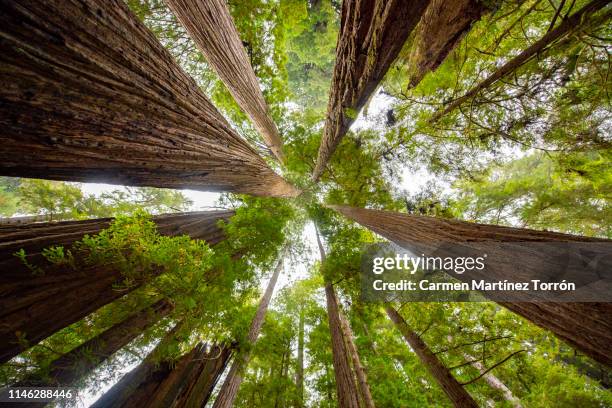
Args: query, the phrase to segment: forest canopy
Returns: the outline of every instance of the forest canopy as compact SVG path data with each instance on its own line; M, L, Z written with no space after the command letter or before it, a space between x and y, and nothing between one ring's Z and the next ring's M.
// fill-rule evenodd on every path
M482 239L608 243L612 238L612 10L608 0L420 0L416 1L300 0L81 0L74 10L55 1L39 8L32 2L6 8L2 38L17 38L14 19L28 15L44 28L48 17L61 40L48 42L70 50L62 57L75 64L75 84L29 97L22 91L39 86L25 74L13 91L0 91L0 109L34 112L31 126L18 114L4 114L7 145L0 176L0 200L1 386L53 386L79 389L79 406L232 407L611 407L612 303L413 302L371 302L363 299L360 275L368 249L390 240L399 248L416 236L432 241L459 235L464 244ZM16 50L23 46L34 61L44 53L20 37L14 48L2 45L2 66L16 78L20 69ZM79 29L78 21L96 22L94 35L62 32ZM44 80L54 85L53 75L67 75L59 60ZM62 89L66 94L60 111L51 106ZM99 50L95 35L116 41ZM115 64L135 74L121 79ZM215 192L204 200L194 190ZM75 26L60 29L62 18ZM54 118L68 126L60 132Z

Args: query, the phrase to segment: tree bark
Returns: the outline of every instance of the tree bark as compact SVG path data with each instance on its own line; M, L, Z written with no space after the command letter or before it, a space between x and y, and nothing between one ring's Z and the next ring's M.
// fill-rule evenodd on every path
M336 63L334 69L323 137L319 149L317 161L312 176L313 181L317 181L325 169L327 163L359 112L374 91L392 63L396 58L412 30L418 23L430 0L345 0L342 5L341 24L336 50Z
M346 341L347 348L352 361L357 380L363 402L363 406L366 408L374 408L375 406L370 390L365 370L361 363L357 348L353 339L353 333L347 320L343 313L339 311L340 322L344 337Z
M279 161L283 162L282 142L278 130L271 117L250 61L225 1L221 0L166 0L167 4L187 31L209 63L222 80L240 107L251 119L256 128L263 137L266 144Z
M444 391L455 407L460 408L468 407L471 408L478 408L478 404L474 400L461 384L456 380L448 369L436 356L429 348L425 342L411 329L401 315L390 305L386 305L385 309L390 319L395 325L409 345L435 380Z
M236 357L213 405L213 408L231 408L237 395L242 379L242 372L249 362L250 357L249 353L242 353ZM251 323L247 338L247 340L250 344L254 344L257 340L264 322L266 313L274 291L279 275L283 268L286 249L282 249L280 256L273 274L269 281L254 318Z
M325 286L327 309L331 340L331 346L333 358L334 373L336 381L337 394L339 407L344 408L359 408L360 406L358 395L359 395L359 390L355 382L355 378L351 369L349 361L349 354L345 340L343 335L338 301L332 284L328 282Z
M163 361L157 364L153 359L148 357L137 367L125 376L91 406L95 408L117 408L146 407L153 408L182 407L199 408L208 400L217 380L222 373L231 355L231 348L226 346L208 346L200 343L193 350L182 357L177 361Z
M520 401L504 383L498 378L490 372L486 372L485 368L481 362L476 360L475 358L466 353L462 353L467 361L472 361L471 365L478 370L482 374L487 373L483 375L484 380L493 388L499 390L502 394L505 400L511 404L513 408L522 408Z
M527 62L538 55L557 41L562 38L580 29L587 17L600 10L609 4L609 0L592 0L571 16L562 20L562 22L554 29L548 32L541 38L519 54L511 59L482 81L468 91L462 96L450 102L447 106L433 114L429 121L430 123L434 123L444 116L452 111L471 98L497 81L515 71Z
M503 280L512 277L516 279L533 270L556 267L554 250L556 246L546 247L537 247L550 252L535 251L529 247L541 243L561 243L568 242L609 244L610 240L517 228L471 223L459 221L342 206L331 206L342 214L402 247L414 253L427 255L435 251L439 255L445 255L439 252L439 243L460 243L467 251L478 250L480 244L487 244L491 250L491 243L518 243L512 246L500 246L490 257L496 264L486 268L486 276L482 278ZM595 360L608 365L612 364L612 351L609 346L612 342L612 303L594 302L583 303L571 302L503 302L498 303L553 333ZM463 275L455 275L460 281Z
M304 328L305 318L303 306L300 310L299 318L298 337L297 362L296 374L297 400L295 406L298 408L304 407L304 338L305 332Z
M28 225L0 227L0 362L4 362L59 330L75 322L128 292L115 290L115 284L123 278L120 271L113 266L105 265L88 267L84 270L76 270L69 266L62 266L45 268L44 274L35 274L12 254L21 249L25 249L28 263L35 265L43 265L42 249L55 245L61 245L68 248L86 234L93 235L108 227L111 219L92 220L51 223L40 223ZM166 235L188 234L195 239L202 239L213 244L223 239L223 231L217 226L218 220L226 220L234 213L230 211L215 211L165 215L153 217L161 234ZM145 282L137 282L128 290L132 290ZM161 271L151 271L155 274Z
M42 387L46 386L59 387L76 387L79 380L122 348L139 335L173 310L173 306L166 300L162 300L132 315L67 353L52 362L47 373L39 375L30 375L11 387ZM32 402L23 406L31 408L47 406L46 402Z
M415 87L427 73L435 70L458 44L471 27L488 9L484 2L473 0L432 0L426 10L416 28L409 60L410 86Z
M194 80L182 71L169 53L121 0L52 0L48 1L23 0L0 2L0 125L3 131L0 137L0 175L59 180L102 182L126 185L236 192L267 196L294 196L299 192L268 167L264 161L233 129L201 91Z

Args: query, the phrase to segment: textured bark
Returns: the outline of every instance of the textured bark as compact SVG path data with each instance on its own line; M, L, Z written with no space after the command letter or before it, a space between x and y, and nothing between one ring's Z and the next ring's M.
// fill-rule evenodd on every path
M68 266L45 267L42 275L34 274L13 254L20 249L25 249L28 262L35 265L43 265L41 251L53 245L61 245L68 248L85 234L92 235L109 226L111 219L95 219L97 220L72 221L0 227L0 361L4 362L57 331L77 321L128 292L115 290L114 285L120 281L122 276L119 270L111 265L103 265L76 270ZM213 244L223 239L223 232L217 225L218 220L226 220L234 213L230 211L215 211L165 215L153 217L162 235L176 235L187 234L196 239L202 239ZM142 282L136 282L129 290L137 288ZM154 275L161 271L150 271ZM24 336L25 342L19 341Z
M135 313L55 360L50 364L48 372L41 376L32 375L11 386L14 387L51 386L56 387L71 387L76 386L78 381L116 352L125 346L145 330L153 325L173 310L173 306L166 300L161 300L153 305ZM45 402L36 406L46 406Z
M0 175L75 181L95 181L127 185L237 192L268 196L295 196L297 191L269 168L255 150L239 136L201 91L193 79L183 72L167 51L121 0L23 0L0 2L0 125L3 130L0 136Z
M299 408L304 406L304 336L305 332L304 328L305 320L305 313L302 307L299 316L298 339L297 362L296 374L297 400L295 406Z
M200 407L208 400L216 382L224 369L231 355L231 348L219 346L208 347L204 344L198 344L193 350L182 357L177 361L164 361L157 363L149 356L137 367L125 376L91 406L95 408L117 408L146 407L150 408L189 407Z
M463 243L467 249L477 248L478 243L511 242L524 243L561 242L609 243L609 240L563 234L551 232L472 223L451 220L342 206L331 206L344 215L404 248L419 253L428 254L442 242ZM612 350L609 346L612 342L612 303L591 302L587 303L519 302L497 302L505 307L553 333L595 360L608 365L612 365ZM510 277L519 277L526 271L547 266L549 262L553 262L554 254L544 254L538 251L529 252L529 245L512 246L512 251L501 247L494 257L500 280ZM491 270L487 268L487 274L491 275Z
M508 401L513 408L522 408L520 401L504 383L498 378L490 372L486 372L486 369L480 361L476 361L476 359L468 354L464 352L463 354L467 361L472 361L471 365L475 368L482 374L485 381L493 388L499 390L502 394L505 400Z
M336 58L324 131L315 168L312 177L315 182L319 179L332 155L360 111L386 73L391 64L395 60L409 35L420 19L430 0L345 0L342 5L341 26L336 51Z
M339 407L344 408L359 408L359 390L355 382L355 378L351 369L349 361L349 355L343 334L338 301L333 287L331 283L326 283L325 289L329 328L330 328L331 346L333 358L334 373L336 381L337 394Z
M247 54L226 4L225 0L166 0L167 4L180 21L205 57L207 61L217 73L243 111L250 117L256 128L263 137L266 144L279 161L283 162L282 142L277 129L271 117L256 77Z
M484 2L476 0L432 0L426 10L416 28L412 47L409 59L410 86L415 87L427 73L435 70L458 44L474 23L488 10Z
M237 395L242 379L242 372L249 362L250 356L247 352L236 357L214 403L213 408L231 408ZM274 291L279 275L283 268L285 250L282 250L274 272L266 288L266 290L260 302L254 318L249 329L247 340L250 344L254 344L257 340L264 322L266 313Z
M409 345L438 384L444 391L455 407L460 408L468 407L471 408L478 408L477 404L467 391L464 388L453 376L446 366L440 361L418 334L411 329L401 315L390 305L386 305L385 308L388 315Z
M430 123L434 123L442 117L452 111L471 98L497 81L508 75L516 70L560 39L579 30L585 20L590 15L600 10L609 4L610 0L592 0L571 16L565 19L554 29L548 32L541 38L519 54L511 59L482 81L468 91L462 96L452 101L444 108L436 112L430 119Z
M346 343L353 365L362 399L364 408L374 408L375 406L370 390L365 370L361 363L357 349L353 339L353 333L347 320L343 313L339 311L341 326Z

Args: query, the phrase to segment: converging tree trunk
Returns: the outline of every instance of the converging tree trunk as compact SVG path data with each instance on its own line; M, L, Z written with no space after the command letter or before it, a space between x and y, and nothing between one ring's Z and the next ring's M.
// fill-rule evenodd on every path
M272 119L249 59L226 3L224 0L166 0L167 4L187 31L207 60L222 80L240 107L251 119L256 128L263 137L266 144L279 161L283 161L282 143L277 128Z
M304 342L305 326L304 328L305 320L305 312L302 305L300 309L299 317L297 358L296 377L296 386L298 395L297 396L296 407L300 408L304 406Z
M513 408L522 408L520 401L506 385L498 378L490 372L488 372L484 365L479 361L478 361L472 356L466 353L462 353L467 361L471 361L471 365L478 370L483 377L487 384L493 388L499 390L502 394L505 400L511 404Z
M357 348L353 339L353 333L347 320L343 313L340 310L339 314L341 326L348 350L352 361L361 395L363 402L363 406L366 408L374 408L375 406L370 390L365 369L361 363Z
M342 408L360 408L359 391L350 365L349 356L343 333L338 300L335 291L331 282L326 282L325 286L326 302L331 342L332 355L338 402L338 405ZM319 233L318 229L315 224L317 242L320 253L321 262L323 265L326 259L326 254Z
M395 325L409 345L438 384L444 391L456 408L478 408L478 405L470 395L458 381L454 377L448 369L436 356L418 334L411 329L401 315L390 305L386 305L385 309L390 319Z
M111 265L94 266L76 270L69 265L53 266L43 260L42 250L51 246L58 245L68 248L86 234L93 235L107 227L112 219L95 219L97 220L72 221L13 226L0 226L0 362L4 362L59 330L79 320L103 306L133 290L144 282L140 281L125 290L116 290L115 285L123 279L119 269ZM164 215L152 217L162 235L177 235L188 234L194 239L202 239L214 245L223 239L223 230L217 226L218 221L227 219L234 213L230 211L213 211ZM13 254L24 248L26 255L25 260L30 266ZM162 271L150 271L154 275Z
M471 223L460 221L343 206L330 206L346 216L413 253L429 255L434 251L440 256L457 256L457 252L445 252L443 243L458 244L467 251L484 247L490 250L490 263L481 278L503 280L512 277L516 279L535 270L555 269L559 261L567 267L569 261L564 258L558 259L558 246L548 244L581 243L603 245L593 248L591 252L607 248L609 254L610 240L517 228ZM608 365L612 364L612 351L609 346L612 342L612 303L600 302L573 302L519 301L515 302L499 301L498 303L538 325L551 331L559 337L596 360ZM598 259L600 266L610 262L609 255ZM586 287L595 294L599 289L592 285ZM465 275L457 274L456 279L466 279ZM512 243L504 247L504 243Z
M214 403L213 408L231 408L237 395L242 379L242 372L246 367L250 358L249 354L244 352L236 357ZM254 344L259 336L262 327L265 320L265 316L275 288L279 275L283 268L286 249L282 249L278 261L273 274L269 281L254 318L251 323L247 338L247 340L250 344Z
M231 348L226 346L209 346L200 343L191 351L176 361L167 361L157 362L149 356L138 366L124 377L91 406L95 408L147 407L152 408L181 407L198 408L205 404L231 356Z
M485 2L474 0L431 0L421 20L417 25L409 58L410 86L415 87L427 73L433 71L444 61L447 56L458 44L471 27L488 9Z
M45 372L31 375L11 386L16 387L38 387L42 386L65 387L72 387L77 386L77 382L116 352L125 346L139 335L173 310L173 306L166 300L162 300L130 316L53 361ZM46 402L34 403L29 406L46 406Z
M563 19L557 27L550 31L526 49L516 56L510 59L486 78L468 91L460 97L455 99L442 109L434 113L429 122L433 123L452 111L497 81L515 71L527 62L551 46L560 39L575 32L585 25L583 23L588 22L588 17L594 13L602 9L609 4L610 0L592 0L572 15Z
M123 0L52 0L48 1L24 0L19 2L7 1L0 3L0 59L2 67L0 78L0 125L3 130L0 136L0 175L75 181L95 181L126 185L236 192L267 196L294 196L299 192L270 169L256 151L239 136L201 91L194 80L181 70L170 54L128 8Z
M421 18L430 0L345 0L342 5L341 24L336 50L336 61L333 74L325 126L312 179L316 182L323 172L329 160L361 109L370 97L399 53L408 37Z

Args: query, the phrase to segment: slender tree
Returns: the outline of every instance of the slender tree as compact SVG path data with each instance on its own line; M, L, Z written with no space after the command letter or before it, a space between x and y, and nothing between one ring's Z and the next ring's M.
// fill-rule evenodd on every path
M444 391L456 408L478 408L478 405L470 395L458 381L453 376L447 367L443 364L414 330L411 329L401 315L391 306L387 304L385 309L390 319L395 325L409 345L438 384Z
M550 47L556 42L565 37L579 30L588 19L589 16L605 7L609 4L609 0L592 0L572 15L562 20L560 24L555 28L549 31L537 41L516 56L509 60L483 80L460 97L455 99L442 109L434 113L430 120L430 124L435 122L481 92L494 83L515 71L524 64Z
M50 265L37 273L37 269L43 262L42 250L57 244L68 248L86 234L95 235L110 224L110 218L97 220L73 221L0 227L0 347L0 361L4 362L57 331L79 320L101 307L126 294L128 292L115 290L115 284L122 280L121 270L112 265L100 265L75 269L68 264ZM234 213L230 211L216 211L165 215L153 217L162 235L189 235L194 239L202 239L214 245L223 239L223 232L217 225L218 221L227 219ZM19 259L13 254L22 249L26 252L25 258ZM133 290L145 282L137 281L126 290ZM153 275L162 271L154 270Z
M297 400L295 405L299 408L304 406L304 354L305 316L305 312L302 305L299 312L298 343L297 356L296 379L296 385L298 393Z
M51 386L73 387L81 379L96 367L105 361L113 354L125 346L139 335L173 310L173 305L166 300L160 300L154 304L129 316L125 319L53 361L45 372L32 374L12 386L14 387Z
M338 301L334 288L331 282L326 282L325 286L326 302L331 341L334 372L336 384L338 403L341 408L359 408L359 391L349 361L349 355L343 334ZM327 257L317 229L316 236L322 265Z
M250 357L248 353L243 353L237 356L233 363L213 406L215 408L231 408L237 395L242 379L242 372L246 367ZM254 318L249 329L247 340L250 344L254 344L259 336L279 275L283 268L284 262L285 249L283 249L280 256L272 276L269 281L263 296L260 302Z
M282 142L277 129L271 117L256 77L225 0L210 0L206 1L192 0L166 0L167 4L185 28L200 50L225 84L240 107L250 118L272 152L279 161L283 162Z
M481 278L486 279L498 279L502 281L510 276L519 279L523 276L535 277L539 270L559 268L558 247L549 243L599 243L609 248L609 240L550 232L472 223L453 220L342 206L330 206L344 215L404 248L419 254L430 254L434 251L439 255L457 256L457 252L445 251L441 243L459 244L460 252L469 251L481 252L482 245L491 250L495 264L490 264ZM538 325L553 332L559 337L596 360L605 364L612 365L612 352L608 346L612 341L612 304L597 302L582 303L570 302L522 301L512 302L497 302ZM490 243L518 243L511 246L497 245L495 250ZM589 287L590 292L595 293L602 288ZM539 243L546 243L534 251L533 246ZM563 258L560 262L567 267L567 260ZM600 261L605 263L608 258L602 257ZM589 249L593 251L604 246ZM580 266L578 270L584 271L584 267ZM464 275L456 275L459 280Z
M353 333L347 320L341 310L339 314L341 326L346 343L353 365L357 380L357 382L363 402L363 406L367 408L374 408L375 406L370 390L365 369L361 363L359 356L358 351L353 339Z
M483 377L486 382L493 388L499 390L502 394L505 400L511 404L513 408L522 408L522 405L520 401L506 385L506 384L486 369L483 364L472 356L467 353L462 353L467 361L471 361L471 365L478 370Z
M312 179L317 181L325 169L327 163L351 125L384 76L391 64L395 60L408 37L421 18L431 0L345 0L342 5L341 26L336 49L336 62L333 75L325 126Z
M25 0L17 2L3 2L0 6L0 52L3 74L0 78L1 128L0 175L75 181L101 181L128 185L238 192L268 196L294 196L299 192L269 168L261 157L233 129L201 91L194 80L181 70L167 51L121 0L99 1L94 0L50 1Z
M410 75L410 87L416 86L427 73L435 70L458 44L474 22L478 21L488 9L485 2L474 0L432 0L426 10L416 28L408 62Z

